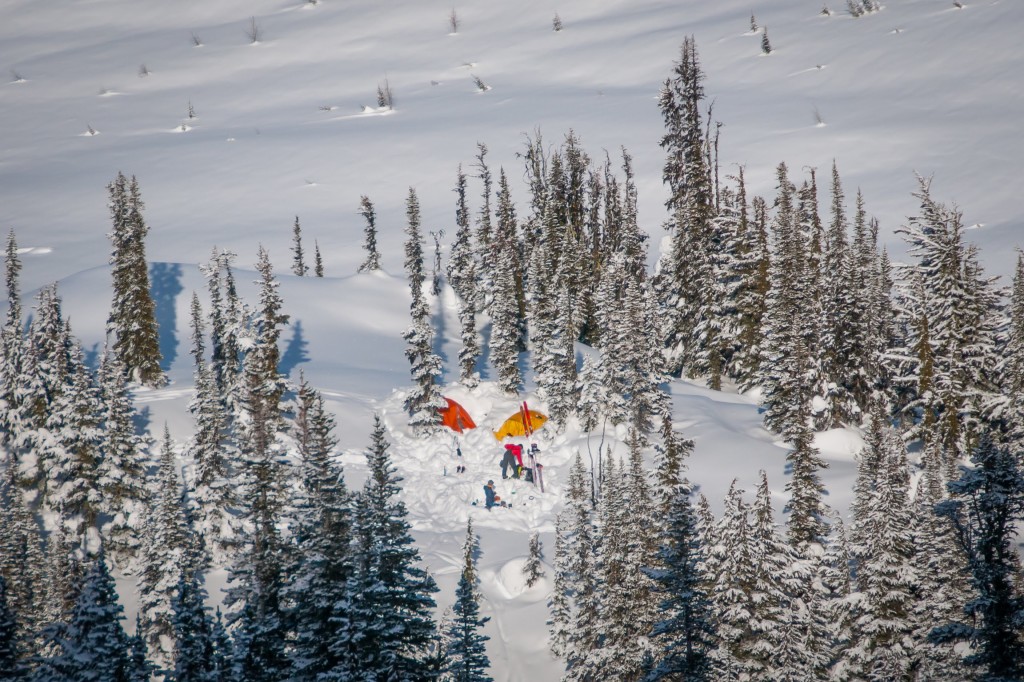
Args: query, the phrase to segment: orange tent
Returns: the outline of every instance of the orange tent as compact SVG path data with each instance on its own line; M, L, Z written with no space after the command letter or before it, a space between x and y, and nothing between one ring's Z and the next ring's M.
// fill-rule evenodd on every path
M475 428L477 426L466 410L457 402L446 397L447 406L439 411L442 417L442 424L459 433Z
M520 411L508 418L497 432L494 432L495 438L499 441L511 436L519 436L526 435L526 429L523 423L523 413ZM529 415L531 426L533 431L539 430L547 420L547 416L534 410L529 410Z

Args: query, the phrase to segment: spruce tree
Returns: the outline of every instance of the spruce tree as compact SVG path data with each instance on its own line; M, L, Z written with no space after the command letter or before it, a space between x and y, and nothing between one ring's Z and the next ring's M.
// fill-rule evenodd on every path
M581 456L577 453L571 468L566 490L565 523L565 555L561 572L564 577L563 586L572 606L564 649L568 673L580 666L583 660L598 644L598 588L595 561L595 536L594 517L590 478L583 464Z
M192 353L195 363L194 378L196 393L188 406L195 420L195 430L186 448L187 456L193 462L188 479L192 500L196 504L197 530L215 561L220 564L237 542L238 526L236 514L239 505L232 481L233 460L237 458L237 445L229 434L229 416L217 390L214 368L206 363L203 337L204 327L202 311L197 295L193 294L192 305Z
M743 499L743 492L734 480L725 498L723 514L716 527L710 519L705 534L713 529L714 542L709 538L701 539L705 549L698 567L702 570L705 582L701 587L706 589L714 604L715 621L718 638L717 646L710 653L714 670L721 678L734 679L745 677L756 677L764 672L764 666L754 655L755 636L750 623L755 608L760 605L755 601L756 576L748 506Z
M775 241L771 264L771 284L766 303L766 313L762 319L762 331L765 346L759 368L759 380L764 390L764 419L766 427L780 434L785 440L794 442L810 425L813 384L809 379L814 375L812 353L817 350L807 344L811 333L807 330L816 324L818 318L808 314L809 293L807 244L798 224L795 203L795 189L789 179L785 163L777 167L778 192L777 209L773 226Z
M480 342L476 324L476 309L478 298L478 274L477 263L473 248L469 211L466 202L466 177L460 165L458 172L455 192L457 197L455 218L456 232L447 269L447 279L459 297L458 312L461 328L462 349L459 354L460 380L465 386L474 387L480 378L475 368L480 355Z
M305 262L304 253L302 245L301 228L299 218L297 215L293 227L292 250L293 256L292 269L292 273L297 276L307 276L309 269Z
M788 538L791 544L802 555L811 544L823 545L828 532L827 518L829 510L822 499L826 492L820 477L819 472L828 466L812 443L812 433L806 430L795 438L794 447L787 456L791 477L786 486L790 498L784 510L789 513L788 528Z
M526 578L526 586L532 588L545 574L542 562L543 556L539 534L535 532L530 535L527 561L523 567L523 572Z
M483 307L493 294L497 252L494 242L491 204L493 189L492 174L486 162L487 148L483 143L477 143L478 152L475 167L479 173L478 177L482 182L481 204L476 223L476 247L478 254L477 261L479 265L480 284L477 305Z
M46 470L45 499L58 513L75 538L84 538L89 529L97 529L100 512L100 500L96 494L102 458L102 405L95 379L84 362L81 347L76 345L69 355L69 365L66 383L47 418L45 427L48 434L38 452L39 458Z
M467 561L463 568L457 588L452 620L447 636L448 643L446 655L448 663L448 676L454 682L491 682L492 678L487 673L490 663L485 650L485 642L490 638L481 634L480 629L491 619L479 615L479 604L480 596L476 586L475 567L476 560L473 551L467 551ZM467 535L466 546L471 548L476 541L470 522L467 526Z
M148 495L145 486L146 459L142 451L146 441L135 433L135 414L126 380L124 367L116 357L106 353L100 367L98 378L104 424L101 440L101 458L97 482L101 498L101 512L110 519L103 530L108 540L109 557L122 565L138 551L137 530Z
M3 575L0 575L0 679L14 681L22 678L23 669L21 659L20 628L15 615L9 605L7 582Z
M717 645L717 635L714 622L714 608L704 588L705 578L701 571L703 548L697 531L696 518L689 500L689 491L680 486L674 497L659 553L660 568L648 572L658 586L662 618L654 627L651 634L658 648L654 667L643 679L648 681L684 679L697 681L714 679L711 655Z
M314 276L320 278L324 278L324 268L321 254L317 240L314 240Z
M137 614L135 634L128 638L128 657L129 661L127 678L128 682L151 682L153 676L157 671L157 667L147 658L147 648L141 625L141 614ZM180 678L175 678L175 682L180 682Z
M936 505L936 512L952 522L957 543L969 566L977 596L965 605L964 612L970 622L939 625L930 635L933 642L967 641L974 650L964 658L964 663L979 671L979 679L994 682L1021 679L1024 674L1024 641L1020 635L1024 626L1024 601L1015 585L1020 573L1020 559L1013 546L1018 526L1024 518L1024 478L1019 461L1007 447L997 445L989 435L985 434L971 455L972 468L962 468L960 479L946 484L953 498Z
M46 631L52 654L41 658L31 678L35 682L129 682L133 666L129 654L129 640L122 627L123 610L117 599L114 581L101 554L89 561L81 589L67 622L51 625Z
M345 657L346 647L352 635L350 616L350 583L353 573L351 496L345 485L341 467L332 459L337 442L334 432L335 420L326 410L322 396L303 379L299 388L293 432L299 462L300 486L296 506L293 543L294 565L289 569L290 580L285 592L289 604L291 623L295 633L291 652L293 676L296 682L338 678L344 675L350 662Z
M132 381L151 386L162 386L166 381L160 367L161 357L154 303L151 296L147 261L144 242L149 230L142 216L143 206L135 176L129 181L120 171L115 180L108 185L109 203L113 226L108 236L112 243L111 263L113 282L113 298L107 331L114 336L113 351L121 362Z
M854 626L854 641L847 655L854 669L870 679L909 680L916 655L912 634L913 629L912 610L917 585L910 522L910 504L907 496L908 478L905 448L898 435L885 423L880 411L876 410L860 465L856 491L854 553L857 564L857 586L861 596Z
M401 488L388 452L389 446L379 415L375 420L368 454L369 476L355 504L355 535L354 576L350 584L351 616L349 652L354 670L369 678L388 679L430 679L426 650L435 639L435 625L430 615L435 603L431 595L438 590L433 578L418 565L420 558L412 538L405 505L398 497Z
M163 668L171 664L171 651L164 644L173 645L172 602L178 586L181 565L185 565L190 544L194 541L186 524L182 494L183 487L175 461L174 444L165 425L160 454L159 470L152 495L153 501L146 519L137 581L138 601L143 620L143 630L151 659Z
M992 281L982 273L976 250L964 243L962 214L958 209L945 207L931 197L929 180L919 177L920 189L915 195L921 202L921 214L910 219L907 225L899 229L908 245L908 252L916 261L900 269L903 275L901 325L908 332L901 347L891 357L900 360L895 368L896 380L909 394L902 408L908 427L906 437L940 442L949 465L971 452L983 429L980 410L996 389L992 381L996 359L995 346L997 301Z
M407 343L405 354L410 363L414 387L405 401L405 408L410 416L410 425L423 429L429 429L441 423L439 409L446 407L436 382L441 375L441 361L433 350L434 331L430 323L430 311L423 292L424 268L419 202L414 189L410 187L407 203L407 240L405 246L405 267L409 281L412 301L410 306L411 326L402 334Z
M358 272L372 272L381 268L380 260L382 255L378 252L376 225L376 215L374 207L369 197L363 195L360 199L360 206L359 213L367 223L364 229L364 249L366 253L366 258L359 267Z
M15 235L13 229L9 232L5 256L5 277L8 307L3 326L0 330L0 358L4 361L0 365L0 408L0 442L10 444L19 436L23 428L20 417L23 390L21 386L22 374L26 351L23 326L19 277L21 266ZM12 473L17 469L17 450L11 449L3 454L8 464L8 471Z
M213 620L205 605L206 595L202 573L188 563L182 563L176 590L171 602L171 615L172 635L174 643L172 679L176 682L217 682L222 679L214 668L215 645L213 637Z
M516 395L522 387L523 378L519 362L519 352L524 349L522 270L517 222L506 175L502 169L499 179L499 187L497 195L497 222L494 241L495 265L490 313L492 322L490 340L490 357L496 373L499 386L506 394Z
M659 106L666 127L660 143L667 156L663 171L663 181L669 188L669 199L665 202L671 216L666 226L671 232L671 251L664 256L662 271L664 275L660 291L661 302L666 309L668 367L672 375L690 371L698 352L698 323L713 308L712 291L714 246L711 223L714 213L714 200L710 169L705 152L706 142L700 108L704 98L703 73L700 66L694 39L688 36L682 44L679 61L674 66L672 77L666 80L659 96Z

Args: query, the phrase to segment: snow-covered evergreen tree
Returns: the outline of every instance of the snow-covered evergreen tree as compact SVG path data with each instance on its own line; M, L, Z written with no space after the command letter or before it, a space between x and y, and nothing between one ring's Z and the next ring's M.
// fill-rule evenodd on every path
M46 564L39 527L25 500L20 488L10 483L0 483L0 576L7 581L6 604L13 614L18 626L16 635L19 648L26 657L38 653L37 633L41 626L47 622L48 615L45 600L45 576Z
M568 675L574 675L573 670L580 668L583 661L598 644L598 591L595 561L595 535L591 480L578 451L571 468L566 490L566 506L562 513L564 517L565 546L564 563L555 570L561 572L563 588L572 606L564 649Z
M676 375L691 368L697 353L697 330L702 315L711 311L712 247L711 220L714 214L714 199L710 170L707 162L701 107L704 96L703 77L694 39L687 36L682 44L679 62L674 65L672 76L666 80L659 96L659 106L666 127L660 143L667 156L663 171L663 182L669 187L669 198L666 203L671 217L667 224L672 239L670 252L663 255L661 265L660 300L666 310L665 324L669 371Z
M121 566L138 551L138 530L148 494L145 488L146 460L143 451L145 440L136 434L134 419L136 415L126 380L125 368L115 356L107 354L103 359L98 376L104 426L100 442L101 456L97 481L101 497L100 510L107 517L104 529L110 559Z
M860 594L854 631L855 639L846 655L859 675L872 680L910 680L918 655L913 639L913 609L917 584L911 523L911 508L908 496L908 476L905 447L896 432L885 423L881 412L876 410L872 418L871 428L859 470L855 516L855 558L857 562L857 586Z
M695 681L715 679L710 655L718 645L713 603L704 589L705 577L701 571L703 549L697 528L696 517L689 498L689 490L680 486L674 496L659 552L659 568L647 571L658 586L658 594L661 598L660 619L653 628L652 635L656 653L654 666L644 678L645 682L682 679Z
M764 424L788 441L794 441L809 427L812 414L812 399L815 394L815 373L811 354L817 350L808 345L808 339L814 334L808 330L817 324L818 317L812 314L814 309L806 303L808 295L808 250L798 219L794 188L789 179L785 163L777 167L778 194L773 229L775 240L771 263L771 286L766 303L766 313L762 319L762 331L765 345L758 372L759 381L764 388Z
M202 574L195 566L196 558L182 563L177 586L171 602L171 615L172 637L174 641L172 679L176 682L218 682L222 680L214 666L215 646L213 635L213 620L205 604L207 595Z
M921 596L913 606L914 638L916 645L922 652L919 658L920 675L932 679L968 679L970 674L956 650L956 642L934 643L928 640L930 631L938 626L969 621L964 606L978 596L971 583L967 561L957 544L954 527L949 518L935 513L935 506L949 499L941 453L937 452L937 445L931 444L922 455L923 475L918 479L911 519L914 531L913 539L918 580L917 594Z
M47 475L45 497L48 504L60 514L64 524L76 539L80 539L97 531L101 504L98 479L102 462L102 405L95 379L84 363L81 347L76 344L69 356L69 366L63 391L57 398L46 421L45 429L37 455Z
M354 574L351 584L350 649L352 670L372 679L432 679L426 654L435 637L435 625L430 615L435 603L432 594L438 590L433 579L419 564L419 553L413 543L405 505L399 498L401 480L396 474L388 452L389 446L382 421L376 416L368 454L369 476L355 503L355 535Z
M787 456L791 477L786 486L790 498L784 510L789 513L788 526L788 538L790 543L803 555L810 544L822 545L828 532L827 522L828 510L822 498L826 491L820 477L819 472L828 466L812 443L812 434L806 430L794 438L794 447Z
M4 260L5 264L5 280L8 306L6 316L0 332L0 424L0 442L9 445L16 440L24 428L21 417L24 392L21 383L26 351L22 315L20 284L19 278L21 266L15 234L12 228L8 235ZM7 473L13 476L18 464L18 451L13 448L6 448L0 459L8 464Z
M405 401L405 407L410 416L410 425L423 429L430 429L440 423L439 409L443 409L446 404L437 385L437 381L441 374L441 361L433 350L434 331L430 323L430 310L423 291L425 277L419 203L415 190L410 188L407 200L407 219L405 251L405 267L411 291L411 326L402 333L407 345L405 353L410 363L414 386Z
M520 259L517 220L506 175L502 168L499 178L499 188L497 194L497 221L494 238L494 264L492 298L490 313L492 322L490 338L490 358L495 370L498 384L505 393L514 395L521 389L523 380L518 355L524 346L523 326L522 265Z
M113 298L107 331L114 336L112 350L122 363L131 380L145 385L159 386L167 382L160 367L161 357L154 302L151 296L148 268L145 251L145 239L149 230L142 216L143 205L135 176L129 181L120 171L114 181L108 185L109 204L113 225L109 237L112 243L111 263L113 283Z
M543 563L542 564L543 556L539 535L536 531L530 534L528 549L527 560L523 567L523 572L526 578L526 583L527 587L533 587L545 574Z
M224 401L219 397L213 367L206 363L203 337L204 325L201 307L197 296L193 293L191 318L193 344L195 395L188 405L195 420L195 430L186 448L187 457L195 464L188 470L187 483L190 489L192 501L196 506L197 530L215 562L222 563L238 540L238 525L235 513L239 504L231 478L233 473L232 460L237 457L237 447L229 435L229 420Z
M187 565L189 549L195 541L187 524L184 510L183 487L175 457L174 444L166 425L160 451L159 469L152 494L153 500L143 526L144 532L137 581L138 603L143 619L142 624L151 659L160 667L170 667L173 644L172 602L177 590L182 567Z
M129 682L133 666L129 653L129 640L122 627L123 607L119 604L114 582L102 554L89 560L79 595L66 623L57 623L47 628L46 632L52 654L41 658L30 679L35 682Z
M462 347L459 354L460 382L469 387L475 386L479 380L476 364L481 352L479 335L477 331L476 310L478 298L478 268L473 246L469 211L466 201L466 178L460 164L455 191L457 196L455 217L456 233L447 268L447 279L459 298L458 312L461 328Z
M345 658L346 647L352 636L349 607L351 578L353 573L351 496L345 485L341 467L332 459L337 442L334 432L335 420L326 410L322 396L303 379L299 388L293 432L300 469L300 482L293 539L294 566L289 570L289 582L285 594L290 606L291 620L295 633L291 654L294 679L298 682L337 678L350 669Z
M930 180L919 177L920 189L915 195L921 202L920 215L912 217L900 230L915 261L900 269L902 277L900 318L906 335L903 344L892 356L898 363L894 370L896 380L910 393L902 411L908 426L906 437L940 442L951 471L952 463L967 456L979 438L981 410L994 390L995 340L997 302L992 280L983 275L975 248L964 243L962 215L958 209L945 207L931 197Z
M292 273L297 276L307 276L309 269L305 262L305 257L302 245L301 225L297 215L293 226L292 249L293 256L292 267Z
M17 620L15 612L10 608L8 594L7 582L3 575L0 575L0 679L15 681L22 678L24 671L22 660L21 628Z
M359 213L367 223L364 229L364 249L366 253L366 258L359 267L358 272L372 272L381 268L380 260L381 256L377 244L376 217L375 209L368 196L363 195L360 199L360 206Z
M455 594L455 603L452 610L452 618L447 635L447 649L446 653L448 678L453 682L491 682L493 678L488 673L490 663L485 650L485 642L490 638L479 631L491 619L479 615L479 602L481 598L476 585L475 567L476 561L474 552L470 550L466 552L467 558ZM466 548L472 548L476 541L471 522L467 526Z
M488 150L485 144L477 143L478 150L475 167L483 186L481 194L481 203L476 222L476 244L479 279L478 307L485 307L486 302L490 300L493 291L497 252L495 247L492 214L493 177L486 160Z
M667 518L677 491L682 487L688 489L692 488L685 475L687 458L692 454L694 444L692 440L684 438L674 427L670 410L665 410L662 415L660 428L661 442L655 445L656 463L654 489L652 493L657 510L662 518Z
M1019 460L1007 447L997 445L986 432L971 456L972 468L963 468L959 479L946 484L953 498L937 504L936 512L951 521L959 548L967 560L976 596L965 605L964 614L971 622L942 624L931 633L932 642L967 641L975 649L964 658L964 663L980 672L979 679L1002 682L1024 677L1024 600L1015 584L1020 577L1020 556L1012 546L1020 523L1024 520L1024 477Z

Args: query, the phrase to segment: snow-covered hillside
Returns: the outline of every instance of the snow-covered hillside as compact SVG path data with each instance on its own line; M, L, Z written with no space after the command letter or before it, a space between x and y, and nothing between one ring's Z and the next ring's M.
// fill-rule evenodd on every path
M745 166L750 192L772 197L776 163L827 170L835 159L846 185L860 187L893 252L903 250L892 231L916 210L914 173L934 176L933 195L960 205L989 272L1006 276L1024 234L1013 182L1024 172L1024 140L1016 129L1024 113L1022 26L1024 6L1011 0L893 0L876 13L853 19L839 0L828 1L830 16L816 2L751 4L737 0L469 1L455 7L462 25L450 34L451 3L432 0L322 0L315 4L292 0L150 3L110 0L37 2L13 0L0 6L0 44L10 78L0 86L0 230L14 229L23 250L25 306L39 287L57 280L74 332L93 353L102 349L110 298L107 185L119 170L138 177L151 231L147 244L169 387L135 394L156 434L165 421L179 443L194 428L186 407L193 392L187 325L191 293L206 288L198 268L216 247L238 252L239 282L250 283L258 244L270 251L291 325L284 333L283 368L319 387L338 419L341 458L352 481L361 481L373 412L384 415L420 550L442 589L437 602L449 605L459 573L465 520L471 515L481 535L481 576L491 660L496 680L557 680L562 666L547 651L546 581L526 590L520 572L530 530L539 530L548 552L569 458L596 452L602 434L539 432L548 492L498 481L512 508L488 513L478 505L485 480L499 477L500 446L490 433L519 405L487 384L473 391L457 385L458 323L450 289L431 301L449 396L460 400L482 427L460 440L467 473L457 474L452 438L416 441L406 427L401 399L410 382L401 333L410 321L402 249L405 193L414 186L422 204L425 230L454 235L454 182L459 163L469 170L479 142L488 145L491 164L519 179L525 136L538 130L553 144L572 128L593 156L625 146L635 158L642 224L656 245L663 234L662 123L655 98L685 36L695 36L721 135L723 173ZM697 443L688 474L718 509L733 478L752 491L763 468L781 504L786 450L762 425L755 398L677 381L672 386L676 426ZM835 430L817 435L816 443L831 466L824 475L832 507L848 509L858 434ZM384 272L357 275L363 226L357 212L361 195L371 196L378 209ZM299 216L307 246L316 240L325 259L325 279L287 276L292 222ZM376 88L386 80L395 94L394 110L376 110ZM761 34L749 31L751 10L770 35L773 53L761 54ZM624 455L623 432L604 437ZM251 17L263 35L251 41ZM556 11L564 30L551 30ZM521 182L512 191L525 202Z

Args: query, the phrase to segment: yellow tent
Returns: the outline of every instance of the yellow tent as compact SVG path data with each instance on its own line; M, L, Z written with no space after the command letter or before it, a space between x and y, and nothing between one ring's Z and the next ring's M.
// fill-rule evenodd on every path
M526 429L523 422L523 412L521 411L508 418L502 425L498 431L494 432L495 438L499 441L511 436L521 436L526 435ZM529 418L532 431L536 431L540 429L547 420L547 416L534 410L529 410Z

